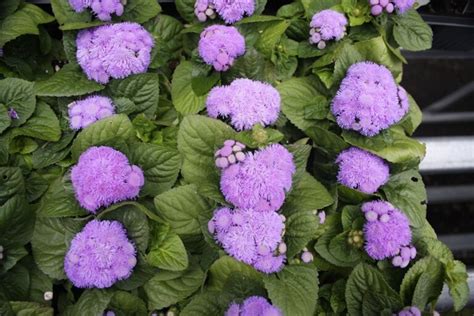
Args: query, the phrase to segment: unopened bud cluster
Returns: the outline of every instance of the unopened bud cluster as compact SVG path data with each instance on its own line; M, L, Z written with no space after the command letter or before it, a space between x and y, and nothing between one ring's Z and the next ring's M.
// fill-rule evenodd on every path
M347 242L351 245L357 248L361 248L362 247L364 242L363 233L361 230L353 230L349 232Z
M205 1L196 1L194 8L194 12L197 18L200 22L204 22L208 19L215 19L216 17L215 7L212 3Z
M313 261L314 259L314 257L312 253L308 251L309 250L305 247L301 255L301 261L303 261L305 263L309 263Z
M215 162L216 166L222 169L224 169L231 165L245 160L245 153L242 151L247 147L243 144L234 140L226 140L223 147L216 151L215 154L216 159Z
M416 256L417 252L415 247L411 245L407 245L409 246L405 246L401 247L398 254L392 258L392 264L396 267L404 268L407 267L411 260L413 260Z

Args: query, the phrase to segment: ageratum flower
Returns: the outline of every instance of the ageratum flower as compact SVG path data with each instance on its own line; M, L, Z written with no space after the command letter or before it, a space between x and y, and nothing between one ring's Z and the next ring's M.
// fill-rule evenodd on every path
M75 191L76 197L80 205L92 213L96 213L99 208L103 206L107 206L113 203L137 197L141 188L144 183L144 177L143 172L138 166L130 164L126 156L122 153L110 147L103 146L99 147L91 147L80 156L77 164L72 168L71 175L72 184Z
M121 223L117 221L100 220L91 220L72 240L69 249L65 257L64 263L64 267L67 277L76 287L83 288L107 288L111 286L116 282L128 278L131 274L133 269L137 263L135 247L128 238L126 230Z
M339 126L344 129L354 130L365 136L373 136L378 134L381 130L385 129L398 122L408 112L408 102L402 100L399 96L399 90L403 96L404 90L398 89L397 85L390 71L384 66L369 62L359 62L350 67L332 103L331 110L335 117Z
M274 144L253 153L248 153L244 161L230 166L222 171L220 185L221 190L226 200L238 208L251 209L263 212L278 210L283 204L285 197L285 192L290 190L292 183L292 177L295 172L295 167L292 154L285 148L278 144Z
M101 96L90 96L82 100L76 101L70 104L68 111L71 129L78 130L86 127L95 122L99 120L110 116L115 113L114 105L111 99L107 97Z
M348 22L344 14L338 12L334 10L327 9L319 12L313 15L310 25L310 38L309 40L311 44L317 44L318 49L325 49L327 41L334 40L338 41L344 37L346 29L346 26Z
M77 51L76 55L79 63L89 79L105 84L109 82L110 78L121 79L133 74L142 73L146 71L150 63L151 55L151 51L154 45L153 38L140 24L136 23L125 22L88 29L83 30L79 32L76 42L77 46Z
M215 71L226 71L232 66L236 58L244 54L245 52L245 40L235 27L231 26L217 25L213 25L208 27L201 33L198 48L199 54L204 61L206 63L214 67Z
M255 0L197 0L194 7L195 9L195 14L199 21L204 22L209 18L213 20L216 16L216 11L222 19L228 24L234 23L242 19L246 15L253 15L255 8Z
M254 125L258 123L264 126L273 124L278 118L281 105L281 100L279 92L268 83L246 79L236 79L230 85L216 87L211 90L206 101L207 111L210 117L216 118L218 117L229 118L232 125L238 130L250 130Z
M120 16L124 13L124 7L121 0L69 0L69 3L74 10L74 11L79 13L84 11L86 9L90 7L100 20L105 21L110 21L112 17L110 16L113 14Z
M383 185L388 181L389 175L389 166L383 159L373 154L361 149L355 147L351 147L338 155L336 162L339 166L339 170L337 176L338 182L346 186L360 191L366 193L371 194L377 191L379 187Z
M384 201L373 201L362 204L362 210L365 214L367 221L364 226L365 249L369 256L376 260L382 260L397 255L402 247L408 245L411 241L412 236L408 218L399 210L394 207L389 203Z
M235 303L231 303L228 309L225 314L225 316L284 316L280 309L274 306L267 301L264 297L256 296L251 296L246 299L241 305Z
M255 211L251 209L241 209L231 210L225 207L216 210L213 217L208 225L211 234L215 234L215 238L229 255L247 264L251 265L258 270L267 273L272 273L278 271L283 267L285 256L278 254L277 250L282 241L282 235L285 227L281 217L275 212L269 212L263 213Z
M410 307L406 307L397 314L395 315L400 316L421 316L421 312L418 307L414 306L408 306Z
M398 13L402 14L412 8L416 0L369 0L371 8L371 13L373 16L377 16L383 13L383 11L388 13L392 13L396 7Z

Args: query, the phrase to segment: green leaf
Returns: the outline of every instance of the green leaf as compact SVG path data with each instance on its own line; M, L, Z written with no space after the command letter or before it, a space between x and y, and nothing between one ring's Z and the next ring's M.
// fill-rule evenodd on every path
M266 23L262 23L263 28L258 25L255 25L261 35L255 45L255 48L261 52L267 57L271 57L273 51L275 47L288 27L290 22L286 20L277 21Z
M194 296L191 302L184 307L181 311L180 315L182 316L211 315L221 315L226 311L220 305L222 304L220 296L221 292L215 291L207 291Z
M209 289L220 291L225 290L225 285L229 278L233 275L237 274L242 275L251 279L261 281L262 279L262 274L258 272L252 267L229 256L223 256L217 260L213 263L209 270L209 279L208 283Z
M328 104L324 96L322 96L314 86L311 79L308 77L304 77L300 78L293 78L286 81L277 86L277 90L279 91L282 101L282 111L289 120L300 129L304 131L314 126L318 121L310 117L304 114L308 111L313 111L317 108L328 108Z
M448 262L446 266L446 282L449 288L449 291L454 303L454 307L455 311L461 311L466 304L469 300L470 295L469 293L470 291L467 280L468 279L468 275L466 271L466 267L461 261L453 260Z
M69 247L70 242L73 238L82 228L84 224L82 221L72 218L45 218L39 217L36 222L32 240L32 248L35 261L42 272L54 279L66 279L63 266L64 264L64 257Z
M0 20L2 20L6 18L8 16L14 13L17 9L21 3L20 0L5 0L1 2L0 3Z
M389 308L393 310L398 310L403 306L399 296L388 284L379 271L375 268L365 263L361 263L356 266L350 275L347 282L345 295L348 313L355 316L360 315L368 315L363 313L363 307L364 298L368 296L371 293L376 293L383 297L385 297L388 302L379 302L382 303L389 303L390 305L374 306L379 308L378 312L380 312L381 308ZM372 305L377 302L372 302Z
M28 300L28 293L31 282L29 275L28 270L23 264L18 264L5 274L0 276L0 293L3 292L10 301L19 300Z
M98 121L88 126L79 133L73 143L71 150L72 156L74 160L77 160L80 154L88 148L92 146L102 145L115 139L128 140L128 141L133 140L135 133L132 123L125 114L117 114Z
M416 170L408 170L391 176L388 183L382 187L382 189L388 201L407 215L412 226L416 227L420 227L424 225L424 219L426 218L427 198L425 186L424 186L421 175Z
M189 114L195 114L204 109L206 96L198 96L194 91L192 85L192 74L194 66L190 61L183 61L176 68L173 74L171 89L171 94L173 103L177 111L184 115Z
M69 145L72 141L76 133L70 132L65 132L61 138L58 142L54 142L46 143L35 151L33 152L32 157L33 168L37 169L41 169L47 167L60 161L65 158L70 152L70 147Z
M332 204L334 201L331 195L324 186L308 173L304 172L300 180L294 184L292 189L286 198L282 213L288 215L294 213L306 211L312 211L321 209Z
M282 271L272 275L265 276L264 281L269 297L273 303L281 309L285 315L314 315L318 296L318 274L316 268L306 265L291 265L285 267Z
M200 265L191 265L188 269L183 272L178 274L174 273L166 274L164 272L158 273L144 285L144 290L148 298L148 309L150 310L163 308L174 304L188 297L200 288L203 282L205 275L199 266Z
M176 0L175 2L176 8L181 17L188 22L193 22L194 18L195 20L194 7L195 1L193 0Z
M31 240L35 223L34 209L27 204L23 195L15 195L1 206L0 207L0 244L7 249L12 246L20 246L26 244Z
M73 24L81 23L87 26L87 23L92 21L92 16L88 9L80 13L75 12L71 6L68 0L51 0L51 4L53 12L58 22L61 26L67 23L69 24Z
M16 167L0 167L0 204L2 204L15 195L25 193L25 185L23 176L20 168Z
M259 124L255 124L252 128L252 130L246 130L239 132L236 136L235 140L240 142L251 148L261 148L273 143L277 143L281 141L285 136L279 131L275 129L268 128L264 128Z
M151 234L151 241L149 253L147 255L147 262L152 265L159 268L172 271L180 271L186 269L189 263L187 253L183 243L178 235L171 230L169 226L165 225L154 225Z
M79 216L88 214L85 210L81 208L76 199L70 178L67 176L57 178L57 179L52 182L46 192L41 199L38 207L37 214L40 217L58 217Z
M8 42L22 35L27 34L39 35L38 25L48 23L54 21L54 17L53 17L35 5L27 3L21 6L21 8L1 21L0 30L0 47L2 47Z
M125 21L131 21L139 23L143 23L149 20L154 17L161 12L161 8L157 1L153 0L127 0L126 4L124 7L124 11L122 16L120 16L120 20Z
M3 104L0 104L0 134L10 126L12 121L9 115L8 110Z
M32 117L23 125L17 129L13 130L12 137L20 136L26 136L43 140L47 141L51 141L55 142L59 140L61 136L61 130L58 119L56 115L49 105L44 102L39 101L37 105L36 109Z
M35 91L38 96L50 96L61 97L78 96L102 90L105 87L93 81L88 79L79 66L74 64L67 64L52 76L45 80L35 82Z
M207 94L213 87L217 85L220 79L220 73L215 71L210 70L212 71L209 74L205 73L200 73L199 75L193 76L191 82L194 93L198 96L202 96Z
M131 315L135 316L146 315L147 311L146 305L143 300L132 294L124 291L116 291L113 295L111 300L109 304L110 309L117 311L117 310L127 315Z
M12 309L16 316L17 315L42 316L52 316L54 315L54 311L52 307L46 306L42 304L34 302L16 301L11 301L10 304Z
M170 190L155 197L154 202L160 216L162 216L171 226L176 233L181 236L198 235L201 231L201 226L199 222L199 216L203 214L209 213L212 211L211 206L208 201L198 194L196 185L184 185Z
M82 294L77 302L73 307L70 313L68 313L72 316L91 315L102 315L111 301L113 294L111 291L96 289L89 289L82 293Z
M137 143L129 146L129 159L131 163L139 165L143 171L145 176L145 183L141 190L141 195L149 195L154 196L170 189L176 181L181 167L181 158L180 154L175 148L159 145Z
M441 293L445 273L443 265L436 259L430 256L421 259L414 264L407 272L404 277L400 287L400 295L405 305L414 305L422 309L429 303L436 300Z
M328 9L340 3L340 0L321 0L317 1L307 0L301 0L301 2L305 10L306 14L306 16L310 18L317 12L326 9Z
M307 244L311 240L316 237L316 232L319 225L319 218L311 211L304 211L298 209L289 215L285 223L285 242L287 246L287 257L290 258L294 256L302 250Z
M0 275L5 273L7 271L14 267L21 259L28 255L28 251L22 246L13 246L6 248L7 247L2 245L4 248L3 252L5 253L3 258L2 260L2 264L0 267ZM1 312L1 307L0 310Z
M405 132L409 135L412 135L419 125L421 124L422 120L422 112L416 102L411 95L408 95L409 103L410 106L409 111L405 117L398 123L404 128Z
M19 118L11 122L11 126L19 126L26 122L28 118L32 115L35 110L36 100L33 87L33 83L20 79L12 78L8 78L0 81L0 104L4 104L7 109L13 108L17 113Z
M187 183L193 183L197 185L199 192L218 201L224 201L219 189L220 173L215 166L214 152L222 146L224 141L228 139L235 139L236 134L234 130L223 122L203 116L191 115L184 118L180 126L178 137L178 149L183 157L182 174Z
M131 76L121 80L112 80L107 87L107 92L113 99L126 98L132 102L133 102L133 108L130 112L126 110L127 114L144 111L149 108L154 108L158 105L159 93L159 81L158 74L154 73L145 73Z
M396 41L403 49L411 51L418 51L430 49L432 45L433 33L430 27L414 9L412 9L401 15L394 15L393 18L394 22L393 35Z

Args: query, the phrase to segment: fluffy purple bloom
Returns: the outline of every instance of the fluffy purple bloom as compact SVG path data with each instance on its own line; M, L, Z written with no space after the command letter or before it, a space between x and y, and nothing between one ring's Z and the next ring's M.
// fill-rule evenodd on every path
M267 301L264 297L256 296L251 296L246 299L241 305L235 303L231 303L228 310L226 311L225 316L284 316L280 309L274 306Z
M100 207L105 206L121 201L134 198L138 196L140 189L144 183L144 177L143 172L138 166L130 164L126 156L122 153L110 147L103 146L99 147L92 147L80 155L78 163L72 169L71 174L71 178L77 199L82 207L95 214Z
M122 224L118 221L98 220L91 220L72 240L64 261L64 267L67 277L76 287L83 288L106 288L111 286L116 282L128 278L131 274L137 262L135 248L128 238L127 233Z
M408 245L411 241L412 236L408 218L399 210L394 207L389 203L384 201L371 201L363 204L361 209L365 214L367 221L364 226L365 249L369 256L376 260L382 260L398 254L402 246Z
M105 84L109 82L110 78L121 79L133 74L142 73L146 71L150 63L151 55L151 51L154 45L153 38L139 23L124 22L115 24L107 25L80 31L76 39L77 49L76 55L78 62L90 80L94 80L100 83Z
M240 261L253 266L258 270L267 273L272 273L278 271L284 266L285 255L276 254L278 247L282 242L282 235L285 227L281 217L275 212L269 212L263 213L249 209L241 209L231 210L225 207L216 210L212 219L208 227L212 228L210 231L228 254Z
M403 96L404 90L398 89L397 85L390 71L384 66L369 62L359 62L351 66L347 72L346 76L343 80L337 93L333 100L331 110L335 117L339 126L344 129L354 130L365 136L373 136L378 134L381 130L385 129L398 122L408 112L408 102L400 99L399 90Z
M198 48L199 54L206 63L214 67L215 71L226 71L232 66L236 58L244 54L245 52L245 40L235 27L231 26L217 25L213 25L208 27L201 33Z
M230 85L216 87L211 90L206 101L207 111L210 117L216 118L218 117L229 118L233 126L238 130L248 130L252 129L253 125L258 123L264 126L271 125L278 119L281 105L281 100L279 92L268 83L246 79L236 79Z
M224 169L221 175L220 188L227 201L239 208L251 208L262 212L278 210L282 205L285 199L285 192L290 190L292 183L292 177L295 172L295 167L292 154L285 148L277 143L266 147L253 153L248 153L244 161Z
M82 100L76 101L70 104L68 111L71 129L77 130L83 128L84 128L98 120L111 116L115 113L114 105L111 99L107 97L101 96L90 96Z
M124 13L124 7L121 0L69 0L69 3L76 13L83 12L86 8L91 8L94 13L100 20L105 21L110 21L112 17L110 16L113 14L120 16Z
M377 191L379 187L383 185L388 181L389 175L389 166L383 159L371 153L356 147L352 147L338 154L336 161L339 167L337 178L339 183L356 190L366 193L371 194Z
M204 22L208 19L214 19L216 16L216 12L227 24L231 24L236 22L242 19L246 15L253 15L255 8L255 0L197 0L194 7L195 9L195 14L199 21Z
M421 312L418 307L414 306L409 306L411 307L406 307L397 314L395 315L398 316L421 316Z
M311 44L317 44L319 49L325 49L327 41L334 40L338 41L344 37L346 29L346 26L348 22L344 14L338 12L334 10L326 9L314 14L310 23L310 38L309 40Z

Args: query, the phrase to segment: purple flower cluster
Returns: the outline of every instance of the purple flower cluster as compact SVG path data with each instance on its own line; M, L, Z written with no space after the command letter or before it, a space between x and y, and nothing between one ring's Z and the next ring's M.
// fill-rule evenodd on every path
M71 129L78 130L84 128L97 121L110 116L115 113L114 105L109 97L98 96L90 96L82 100L73 102L69 106L68 112L69 116L70 124Z
M199 54L204 61L206 63L214 67L215 71L226 71L232 66L236 58L244 54L245 52L245 40L235 27L231 26L217 25L213 25L208 27L201 33L198 48Z
M408 104L405 91L398 88L396 83L390 71L384 66L369 62L360 62L352 65L347 72L332 103L331 110L335 117L339 126L344 129L348 129L356 131L365 136L373 136L378 134L381 130L385 129L398 122L408 112Z
M383 159L373 154L361 149L355 147L351 147L338 155L336 162L339 166L339 171L337 176L338 182L346 186L360 191L366 193L371 194L377 191L379 187L385 184L389 178L389 166Z
M76 287L83 288L106 288L111 286L116 282L128 278L131 274L137 262L135 246L128 239L126 230L120 222L104 220L105 221L91 220L72 240L64 261L64 267L67 277Z
M253 266L256 269L265 273L271 273L279 271L283 266L285 259L285 255L278 252L278 248L282 241L282 237L285 226L280 215L275 212L268 212L264 213L256 211L252 209L237 209L233 210L223 207L215 211L213 217L208 223L208 228L210 233L215 234L215 238L222 246L227 253L238 260Z
M396 267L404 268L407 267L411 260L415 259L417 252L415 247L411 245L407 246L402 246L397 254L392 259L392 264Z
M369 256L376 260L381 260L398 255L403 247L410 244L412 236L408 218L399 210L394 207L389 203L384 201L373 201L362 204L362 210L365 214L366 222L364 226L365 245L365 249Z
M231 24L236 22L242 19L246 15L253 15L255 8L255 0L197 0L194 7L195 9L195 14L199 21L204 22L208 19L214 19L216 16L216 12L227 24Z
M394 316L420 316L422 315L421 312L418 307L414 306L409 306L411 307L406 307L402 310L397 313L399 314L394 314Z
M247 147L243 144L234 140L226 140L224 143L224 147L216 151L215 155L216 159L215 162L217 167L224 169L231 165L236 163L245 160L245 153L242 151Z
M120 16L124 13L124 7L121 0L69 0L69 3L76 13L83 12L86 8L91 8L92 10L97 16L100 20L105 21L110 21L112 17L110 16L113 14Z
M146 71L150 63L151 55L151 51L154 45L153 38L140 24L136 23L125 22L88 29L83 30L79 32L76 42L77 46L77 60L89 79L105 84L109 82L110 78L121 79L133 74L142 73Z
M264 297L256 296L252 296L244 300L242 304L232 303L230 304L228 309L225 314L225 316L283 316L282 311L278 308L269 303Z
M290 190L292 183L292 177L296 169L293 160L292 154L285 148L277 143L266 147L253 153L247 153L247 156L243 162L232 165L222 171L220 185L221 190L227 201L231 203L238 208L247 209L252 209L263 212L274 211L278 210L282 205L285 199L285 192Z
M310 36L309 40L311 44L317 44L318 49L325 49L327 41L334 40L338 41L344 37L346 29L346 26L348 22L344 14L338 12L330 9L326 9L319 12L313 15L310 25Z
M383 13L384 11L390 14L397 8L398 13L402 14L412 8L416 0L369 0L371 8L371 13L373 16L377 16Z
M126 156L122 153L110 147L103 146L99 147L92 147L80 155L78 163L72 169L71 174L71 178L76 197L82 207L95 214L99 208L103 206L107 206L113 203L137 197L141 188L144 183L144 177L143 172L137 165L130 165Z
M264 126L273 124L278 118L281 105L281 100L279 92L269 84L263 82L246 79L237 79L227 86L219 86L212 89L209 94L206 103L209 116L215 118L219 117L230 118L231 124L238 130L248 130L252 129L253 125L258 123Z

